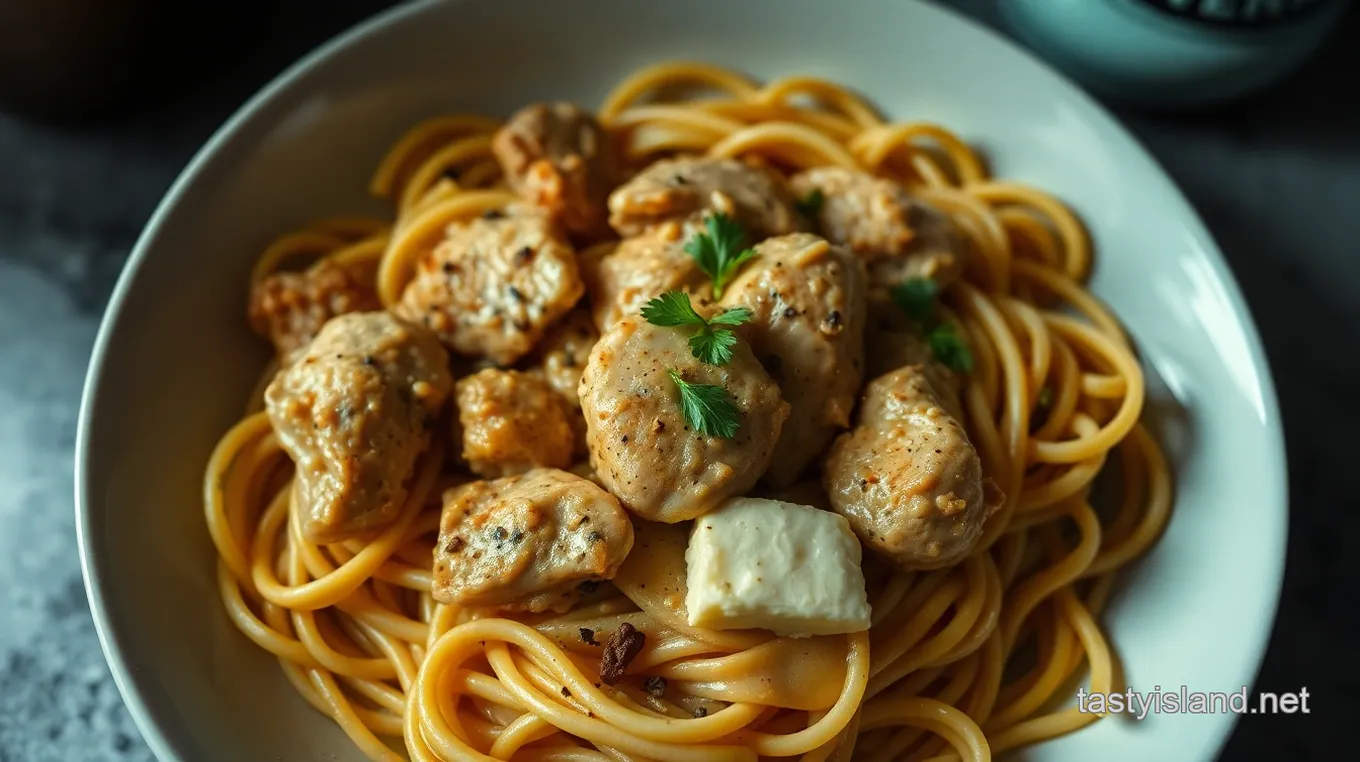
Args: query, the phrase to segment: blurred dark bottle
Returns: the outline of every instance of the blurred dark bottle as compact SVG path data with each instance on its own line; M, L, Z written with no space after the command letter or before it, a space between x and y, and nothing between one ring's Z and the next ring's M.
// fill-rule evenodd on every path
M72 120L98 116L170 95L203 72L201 65L222 49L249 9L259 10L261 2L201 2L197 0L0 0L0 108L43 119Z

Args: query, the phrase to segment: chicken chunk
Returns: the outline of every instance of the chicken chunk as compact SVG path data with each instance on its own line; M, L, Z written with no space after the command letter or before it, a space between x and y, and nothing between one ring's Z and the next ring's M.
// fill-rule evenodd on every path
M780 387L784 399L791 405L790 416L782 431L765 478L773 488L788 487L825 448L837 431L848 427L863 376L867 278L863 263L843 248L812 234L799 233L768 239L756 247L757 255L727 288L720 303L727 307L745 306L753 311L752 321L741 327L755 354Z
M453 352L469 357L482 358L506 367L531 351L550 325L574 306L584 292L574 250L562 237L557 227L542 215L527 213L478 218L451 224L443 241L419 263L416 275L405 288L400 302L394 309L400 316L430 326Z
M672 523L694 518L716 507L728 497L745 494L765 472L790 410L773 379L766 373L744 341L736 343L730 363L720 366L701 363L691 354L687 332L680 328L655 326L635 316L625 318L604 334L593 350L581 382L581 402L587 425L591 463L601 481L635 514L648 520ZM685 383L722 386L739 412L739 426L732 439L691 431L682 412L680 390L669 372L675 371Z
M648 301L668 291L681 290L703 300L712 295L709 281L694 259L684 251L683 232L679 224L664 224L645 235L624 240L613 252L594 261L583 264L586 287L589 292L595 325L603 333L625 316L638 314Z
M578 309L570 313L555 325L543 339L535 356L534 370L575 409L579 409L579 396L578 391L581 377L592 349L600 337L588 310Z
M575 416L565 400L543 378L526 372L488 368L459 380L455 387L462 443L462 455L474 473L489 478L517 474L539 467L565 468L573 462L575 435L570 419Z
M402 321L386 311L344 314L329 321L293 364L280 371L265 391L266 408L280 442L296 464L298 496L304 512L302 526L305 537L316 543L332 543L364 535L389 523L398 515L406 498L406 483L431 439L431 430L453 388L446 351L428 329Z
M573 235L592 236L606 230L607 195L618 182L619 162L618 153L609 136L592 115L570 103L535 103L516 113L493 137L492 149L511 188L527 201L543 209Z
M865 261L869 268L870 280L875 286L890 287L912 277L930 277L945 285L957 279L962 269L966 242L947 216L911 196L899 183L861 171L840 167L821 167L799 173L790 178L790 187L797 198L806 198L819 191L822 200L813 221L817 230L831 241L847 246Z
M765 168L753 166L736 159L703 157L658 160L609 195L610 224L621 236L636 236L663 222L698 223L708 212L721 212L734 218L754 240L797 231L801 222L782 179Z
M371 285L364 283L350 271L327 260L323 260L304 272L278 272L267 277L252 288L248 310L249 323L254 331L272 342L279 356L286 361L315 337L328 320L342 314L379 310L382 306Z
M634 534L630 519L615 497L588 480L557 469L536 469L523 474L490 481L477 481L448 490L444 495L440 531L434 558L433 598L441 603L467 607L500 607L537 612L568 610L584 593L594 588L598 581L612 579L633 546Z
M933 569L957 563L972 550L981 534L985 519L998 504L990 487L985 492L981 463L959 420L959 411L946 408L948 396L935 387L921 366L907 366L872 381L864 393L856 427L837 438L824 463L823 481L834 510L846 517L864 545L904 569Z

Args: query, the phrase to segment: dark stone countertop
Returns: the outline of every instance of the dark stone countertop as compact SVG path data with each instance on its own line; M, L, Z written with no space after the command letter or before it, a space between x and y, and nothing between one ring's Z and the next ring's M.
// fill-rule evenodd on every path
M289 0L253 16L248 29L233 30L235 55L216 55L195 70L181 98L155 97L134 112L83 126L40 125L0 114L0 613L0 762L143 762L151 759L116 692L96 641L78 570L72 512L72 452L77 409L88 356L101 311L129 249L160 197L195 150L234 109L283 67L331 35L391 2L366 0L319 3ZM1360 584L1360 517L1350 458L1360 412L1360 321L1360 102L1354 98L1353 71L1360 62L1360 13L1352 12L1327 49L1299 75L1249 104L1195 117L1119 113L1183 188L1220 242L1259 323L1283 405L1291 481L1291 532L1284 598L1257 690L1311 691L1311 715L1244 716L1225 753L1226 760L1331 759L1333 750L1353 750L1350 722L1360 713L1360 616L1353 593ZM958 0L952 3L990 19L990 1Z

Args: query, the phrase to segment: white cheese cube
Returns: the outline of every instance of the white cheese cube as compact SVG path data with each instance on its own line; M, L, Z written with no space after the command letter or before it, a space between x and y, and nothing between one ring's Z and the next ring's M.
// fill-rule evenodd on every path
M861 564L862 548L844 516L804 505L765 499L735 498L695 521L686 554L688 591L686 598L689 625L717 629L762 628L783 636L799 637L863 631L869 628L870 612Z

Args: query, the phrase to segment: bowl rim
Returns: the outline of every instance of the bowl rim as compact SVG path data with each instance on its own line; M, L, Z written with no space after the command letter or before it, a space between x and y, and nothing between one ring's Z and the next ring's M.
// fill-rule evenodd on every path
M177 176L142 229L120 273L100 321L82 390L74 450L74 490L75 528L81 573L96 634L116 687L140 734L159 762L190 762L179 745L163 731L138 679L124 657L121 635L114 629L106 601L103 562L90 543L97 501L90 482L91 436L97 391L132 283L156 241L164 223L227 142L298 81L353 44L442 4L457 4L463 0L411 0L368 16L323 42L274 76L218 127ZM1122 136L1148 161L1164 181L1164 192L1173 195L1188 212L1188 221L1200 228L1203 252L1241 329L1256 376L1260 402L1262 432L1272 462L1278 463L1278 494L1262 496L1278 506L1278 536L1272 557L1259 560L1271 565L1272 590L1263 590L1261 616L1247 628L1243 638L1254 654L1243 675L1249 685L1256 684L1277 620L1283 590L1289 523L1289 474L1280 405L1269 361L1255 320L1220 247L1198 213L1157 157L1101 103L1071 78L1017 42L958 9L930 0L907 0L943 14L1040 67L1057 80L1069 86L1071 97L1081 102L1106 128ZM1211 735L1215 757L1221 753L1239 719L1236 713L1219 714L1216 732Z

